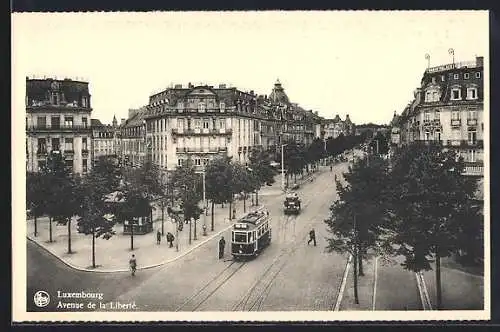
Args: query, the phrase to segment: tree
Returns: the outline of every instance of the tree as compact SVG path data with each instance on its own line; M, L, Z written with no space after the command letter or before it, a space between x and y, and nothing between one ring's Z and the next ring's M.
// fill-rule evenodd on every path
M150 204L147 198L144 193L140 191L136 188L132 188L126 191L125 197L125 201L120 204L119 213L119 218L122 220L127 220L130 224L131 234L130 232L131 238L130 236L131 241L130 250L134 250L134 228L135 222L138 218L143 217L150 216L151 209Z
M78 196L81 201L81 209L79 214L81 217L78 223L79 229L86 234L92 234L92 267L96 268L96 263L95 242L97 238L102 237L107 240L116 233L113 229L114 224L114 220L107 219L104 217L106 213L105 197L109 192L104 180L99 172L92 170L83 177L78 189Z
M30 215L34 217L34 234L35 238L38 234L37 227L37 218L43 214L45 205L46 191L48 187L45 182L46 178L41 173L35 172L28 172L26 176L26 199L27 205L30 211Z
M333 236L328 239L327 251L348 252L353 256L354 264L355 299L358 304L357 284L358 272L363 277L363 259L369 258L369 251L379 254L383 251L379 248L384 242L378 241L387 230L386 209L383 200L387 178L387 166L384 160L377 158L375 162L367 163L365 159L357 161L344 176L347 183L345 187L337 180L337 188L339 200L333 203L330 209L331 213L329 218L325 220L330 232Z
M303 147L299 145L295 142L289 141L285 147L285 163L287 171L287 174L295 176L295 181L297 175L301 173L305 164L304 151Z
M462 175L464 164L462 159L458 157L457 152L452 150L443 150L441 146L433 145L413 144L405 148L401 149L399 154L395 156L391 172L390 205L394 235L391 240L397 247L397 252L405 257L403 268L416 272L431 269L431 262L435 259L437 310L441 308L442 304L440 264L441 257L446 257L465 249L470 251L469 242L477 243L477 231L469 235L467 225L470 220L479 220L478 210L470 209L476 187L475 179Z
M232 195L230 186L231 180L231 159L227 157L221 157L210 161L206 168L206 197L211 200L211 230L214 231L214 204L221 204L230 200Z
M72 204L75 202L73 198L73 192L74 188L71 174L65 164L62 154L58 151L53 151L48 155L46 167L42 168L40 176L44 178L41 182L44 188L45 197L43 201L45 205L44 210L49 216L49 242L53 242L52 233L52 222L54 218L58 219L60 222L65 223L69 221L68 219L74 214L74 210L76 207Z
M203 210L198 206L202 198L202 194L197 185L199 176L195 171L195 168L191 159L188 159L185 165L177 167L172 176L172 182L175 187L179 189L177 198L181 201L181 209L182 209L185 221L191 220L191 218L195 220L195 235L196 233L196 221L200 216Z
M372 150L373 151L378 153L379 154L387 154L389 149L389 141L388 137L380 132L377 132L377 133L373 139L371 140L370 145L369 145Z
M260 150L256 150L251 153L249 157L249 161L250 161L248 166L253 177L254 177L252 183L254 187L256 194L256 205L258 205L258 190L265 184L271 184L275 182L274 177L274 171L271 165L269 159L268 154Z

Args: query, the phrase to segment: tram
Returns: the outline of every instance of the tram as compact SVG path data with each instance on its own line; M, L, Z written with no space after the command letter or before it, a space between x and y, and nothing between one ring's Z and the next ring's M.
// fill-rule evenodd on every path
M270 244L271 238L271 230L269 212L266 210L260 210L258 211L252 212L243 217L234 224L231 236L231 252L234 259L237 260L245 257L249 258L257 256L262 250Z

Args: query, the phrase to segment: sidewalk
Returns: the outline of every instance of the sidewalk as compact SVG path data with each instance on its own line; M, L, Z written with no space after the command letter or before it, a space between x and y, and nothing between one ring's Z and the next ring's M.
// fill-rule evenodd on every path
M397 258L393 263L385 262L381 259L373 259L364 263L364 275L358 279L358 294L359 304L355 304L354 298L353 275L353 268L351 264L341 305L339 310L423 310L417 284L415 273L403 269L401 265L402 258ZM483 310L483 277L458 270L442 267L442 289L443 309L450 310ZM431 300L433 309L435 309L436 303L435 270L431 270L423 273L428 294Z
M53 242L49 244L49 228L48 217L38 218L37 224L38 236L34 237L34 220L27 220L27 238L33 241L73 268L80 270L99 272L123 272L128 271L128 261L132 253L139 257L139 269L149 268L169 263L183 256L203 244L215 238L226 229L230 228L236 219L229 221L228 207L226 203L222 209L219 204L215 206L214 215L214 232L211 231L211 210L206 217L202 215L197 225L197 240L194 240L194 223L192 227L192 241L189 245L189 224L184 224L183 231L178 231L178 237L170 248L165 236L162 237L161 244L157 245L157 230L161 230L161 211L154 211L153 232L143 235L134 235L134 250L130 251L131 235L123 235L123 224L115 224L116 234L108 240L97 238L95 244L96 268L92 268L92 236L78 233L76 223L72 222L71 239L72 254L67 254L68 244L68 226L59 226L53 221L52 226L52 234ZM164 235L170 232L175 236L175 223L165 215L164 228ZM236 218L243 217L243 203L237 202ZM203 228L204 218L206 218L207 236L203 236ZM251 201L247 206L247 212L258 207L251 207ZM176 240L179 244L179 251L176 250Z

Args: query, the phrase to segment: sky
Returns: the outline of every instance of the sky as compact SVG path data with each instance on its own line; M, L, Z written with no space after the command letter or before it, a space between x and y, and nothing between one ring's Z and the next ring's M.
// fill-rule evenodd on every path
M110 124L114 115L119 119L127 117L128 109L146 105L151 94L161 91L173 84L201 83L216 86L223 83L248 91L269 95L278 77L290 100L327 118L349 115L353 122L386 124L409 103L427 65L425 54L430 54L430 67L453 62L447 50L454 48L456 62L474 60L476 55L488 58L488 13L484 11L373 12L368 11L273 12L96 13L12 13L12 75L14 107L24 108L25 76L83 79L89 82L93 117Z

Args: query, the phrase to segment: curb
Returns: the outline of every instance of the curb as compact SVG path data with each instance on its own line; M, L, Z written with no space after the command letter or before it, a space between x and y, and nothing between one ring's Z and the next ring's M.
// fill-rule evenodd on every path
M209 236L189 249L175 257L162 262L138 268L136 270L144 270L166 265L175 261L185 256L201 246L205 244L229 229L233 226L234 222L231 222L228 226ZM105 273L118 273L129 272L129 269L97 270L98 269L83 268L72 264L63 259L33 239L29 236L26 236L27 239L60 261L67 266L75 270L84 272ZM247 212L235 220L237 220L250 212Z

